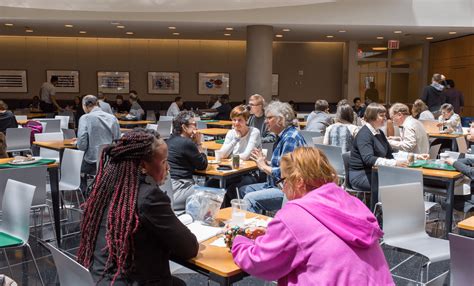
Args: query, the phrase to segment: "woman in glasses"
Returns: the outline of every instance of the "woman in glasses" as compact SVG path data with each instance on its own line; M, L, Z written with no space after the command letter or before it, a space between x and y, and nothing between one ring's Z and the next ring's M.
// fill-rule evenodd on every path
M336 185L337 177L336 172L325 155L316 148L300 147L282 157L281 161L282 189L289 201L276 215L269 224L266 233L254 241L239 235L233 241L232 254L237 265L244 271L254 276L267 280L278 280L278 285L394 285L386 260L378 241L383 235L375 217L361 201Z

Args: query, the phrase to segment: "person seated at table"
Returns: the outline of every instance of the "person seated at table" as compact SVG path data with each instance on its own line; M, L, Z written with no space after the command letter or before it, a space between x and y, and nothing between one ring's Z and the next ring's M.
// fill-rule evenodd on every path
M389 137L388 140L392 148L402 151L421 154L427 154L429 151L429 144L428 135L425 130L423 124L419 121L410 116L409 108L404 104L400 103L396 103L389 109L390 118L392 118L394 125L400 127L400 136Z
M266 124L264 111L265 102L264 98L260 94L255 94L249 97L249 101L250 113L251 115L248 121L248 126L257 128L260 132L262 143L271 143L276 141L276 135L268 130L267 124Z
M142 108L138 102L138 95L132 91L131 92L129 97L129 101L131 105L130 108L129 114L135 116L137 120L142 120L145 114L144 110Z
M159 187L165 180L169 167L167 161L167 146L154 130L136 129L126 133L115 143L105 148L102 154L100 166L90 195L85 203L80 235L80 242L77 261L90 270L97 285L186 285L184 282L170 274L169 265L170 257L187 260L196 256L198 252L198 243L195 237L186 226L181 223L175 215L171 206L169 197Z
M129 101L124 101L124 99L122 95L117 95L116 98L116 100L114 104L112 104L112 108L113 108L115 113L128 113L130 109L130 105Z
M283 191L289 200L269 223L265 234L258 237L254 241L239 235L235 237L231 250L235 262L242 270L251 275L266 280L278 280L278 285L395 285L379 242L383 234L374 216L361 201L336 185L337 175L324 153L315 148L300 147L282 157L281 164Z
M184 209L186 199L193 194L196 184L193 178L193 172L196 170L206 170L208 165L207 156L202 146L202 134L198 132L194 113L190 111L181 111L173 120L173 131L171 136L167 141L169 155L168 160L170 167L170 171L173 193L174 209Z
M219 101L217 95L209 95L209 96L208 100L206 104L207 108L212 109L216 109L222 105Z
M439 122L438 125L442 131L440 132L445 133L461 133L462 135L462 130L461 119L459 115L455 113L454 114L454 109L452 105L448 103L446 103L441 106L440 110L441 114L438 119Z
M354 102L353 109L354 111L357 115L357 117L362 118L364 115L365 110L365 106L362 103L362 101L360 97L357 97L353 99L353 104Z
M342 151L346 152L350 151L354 139L359 129L359 127L353 124L354 118L354 112L351 106L346 103L338 105L334 124L328 126L324 135L323 144L342 147Z
M225 94L219 97L219 101L221 104L222 105L214 109L217 111L217 115L215 117L216 120L229 120L230 118L230 112L232 109L231 105L229 103L229 95Z
M114 113L113 112L110 104L106 102L106 95L101 92L100 91L97 95L99 106L104 112L108 113L113 115Z
M183 104L184 103L181 96L180 98L178 95L178 98L177 96L172 104L171 102L171 104L167 111L166 116L169 116L174 117L178 115Z
M307 125L305 130L310 131L318 131L324 134L327 127L333 123L333 119L329 115L329 103L325 100L317 100L315 104L315 111L310 113L307 119Z
M6 129L11 128L18 128L18 124L16 118L12 112L8 110L8 105L2 100L0 100L0 132L1 132L6 135Z
M40 100L39 96L34 95L32 99L32 103L29 105L30 111L35 112L40 112L41 110L40 104Z
M349 167L349 179L352 186L356 189L361 191L370 192L371 188L371 178L372 168L379 165L396 166L407 166L407 161L396 161L392 154L392 149L384 133L379 129L384 126L387 111L383 105L376 103L372 103L367 106L364 116L366 123L359 131L356 136L352 146Z
M466 139L470 142L474 142L474 122L472 122L469 124L470 126L468 130L468 133L466 137Z
M282 156L298 147L304 146L306 143L304 139L293 124L294 117L294 113L289 104L278 101L273 101L267 106L265 111L266 121L269 131L278 134L277 141L275 142L270 164L268 165L265 157L261 150L257 149L252 150L251 159L256 161L258 169L267 175L267 182L249 185L239 188L240 195L250 206L249 210L253 212L272 211L280 209L283 201L283 193L276 187L275 182L281 178L280 169L280 160Z
M428 110L428 106L421 99L417 99L414 103L412 107L411 111L413 118L420 120L435 120L433 113L432 112Z
M81 190L85 191L85 188L87 184L87 175L96 175L96 166L99 155L99 147L111 143L115 140L120 138L120 126L117 119L114 115L104 112L99 106L98 98L93 95L86 95L82 100L82 106L85 113L79 120L77 138L77 149L84 151L84 156L80 172L85 174L81 183Z
M261 142L260 133L257 128L247 126L247 121L250 117L250 113L244 105L240 105L234 108L233 108L230 114L233 129L227 132L223 145L219 151L221 152L223 158L230 158L234 155L239 155L240 160L249 160L252 150L256 148L261 148ZM231 206L230 201L233 199L237 198L236 188L246 185L254 184L258 182L256 174L252 173L247 173L233 179L226 180L227 191L224 198L222 205L223 208ZM206 185L214 187L218 187L218 180L209 180Z
M352 124L359 127L363 125L363 121L362 118L359 117L355 111L353 111L353 115L354 119L352 122ZM339 107L341 105L346 104L350 105L348 100L346 99L342 99L337 103L337 107ZM334 121L335 123L335 119L333 119ZM351 108L353 108L352 106Z
M474 159L470 158L462 158L456 160L452 158L449 158L445 160L447 164L451 165L458 171L467 176L457 184L470 184L470 193L466 194L464 193L458 195L455 190L454 203L454 208L459 211L468 212L474 210Z

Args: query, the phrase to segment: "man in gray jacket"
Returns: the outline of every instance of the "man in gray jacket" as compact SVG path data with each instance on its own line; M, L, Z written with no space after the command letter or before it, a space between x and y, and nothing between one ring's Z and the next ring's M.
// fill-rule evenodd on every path
M310 131L319 131L324 135L326 129L329 125L333 124L333 119L329 115L329 103L325 100L317 100L315 104L315 111L311 112L307 119L307 125L305 130Z

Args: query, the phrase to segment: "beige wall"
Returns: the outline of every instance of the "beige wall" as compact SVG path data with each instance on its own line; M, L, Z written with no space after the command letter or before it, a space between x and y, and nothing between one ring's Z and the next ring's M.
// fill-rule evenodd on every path
M130 71L130 88L137 90L143 101L162 100L171 101L176 95L157 95L147 94L147 71L180 71L181 96L190 101L204 101L206 98L197 94L197 72L229 72L231 77L230 97L233 102L244 98L245 88L245 41L239 41L126 39L92 38L29 37L0 37L0 69L27 69L28 93L0 93L1 98L29 98L37 94L42 82L46 81L46 70L80 70L80 94L97 93L97 71ZM318 98L324 98L334 103L341 98L343 43L274 43L273 71L280 74L279 92L281 100L290 100L311 102ZM57 95L61 99L70 99L79 94L66 93ZM298 73L299 69L303 71L302 77Z
M474 116L474 35L473 35L431 44L430 49L430 76L434 73L442 73L449 79L454 79L456 86L456 88L463 92L465 101L465 107L462 116Z

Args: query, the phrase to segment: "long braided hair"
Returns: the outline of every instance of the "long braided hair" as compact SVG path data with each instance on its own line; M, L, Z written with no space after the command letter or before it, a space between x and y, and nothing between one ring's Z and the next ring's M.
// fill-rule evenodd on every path
M112 281L112 285L119 274L127 274L133 264L133 234L138 230L139 220L136 207L140 172L140 164L142 160L148 161L152 159L154 151L158 145L164 144L157 133L151 130L135 129L124 134L122 138L104 149L101 156L97 174L90 195L84 205L84 213L81 228L81 239L77 259L86 269L90 267L102 218L107 208L106 241L105 249L108 254L104 273L116 269Z

